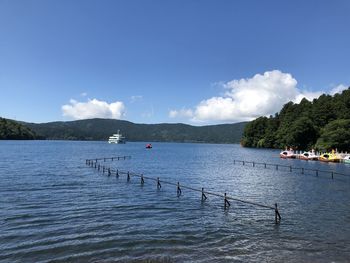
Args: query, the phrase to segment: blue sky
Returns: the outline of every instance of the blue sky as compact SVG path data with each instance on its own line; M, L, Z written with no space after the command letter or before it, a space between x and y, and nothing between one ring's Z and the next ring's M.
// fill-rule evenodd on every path
M323 93L335 94L350 85L350 1L343 0L325 1L202 1L182 0L178 1L134 0L117 1L31 0L24 1L0 0L0 116L31 122L42 122L79 119L95 117L118 118L140 123L183 122L196 125L237 122L276 113L286 101L298 101L303 97L311 99Z

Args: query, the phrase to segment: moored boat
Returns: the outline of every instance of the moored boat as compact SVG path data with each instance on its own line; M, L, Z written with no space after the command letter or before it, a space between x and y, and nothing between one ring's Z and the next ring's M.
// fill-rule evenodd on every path
M325 153L321 154L318 160L324 162L340 162L341 159L340 156L338 156L334 150L330 153Z
M345 163L350 164L350 155L347 155L343 157L342 161Z
M147 144L146 147L147 149L151 149L152 148L152 144Z
M285 150L281 152L280 153L280 157L284 159L289 158L294 158L295 160L296 156L296 155L293 150Z
M303 160L318 160L319 158L319 156L315 154L315 151L313 150L311 151L303 152L303 153L299 155L299 158Z

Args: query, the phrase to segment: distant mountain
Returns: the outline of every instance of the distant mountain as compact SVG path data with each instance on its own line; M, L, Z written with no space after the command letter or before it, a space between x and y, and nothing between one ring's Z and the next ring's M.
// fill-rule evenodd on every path
M23 123L37 134L47 139L70 140L103 140L107 141L108 137L119 130L126 137L128 141L149 141L172 142L196 142L219 143L239 143L243 133L246 122L231 124L227 124L204 126L194 126L183 124L137 124L127 121L111 119L89 119L64 122L54 122L37 124L33 123Z
M30 129L24 125L17 122L13 120L2 118L0 116L0 140L29 140L36 139L37 137L35 133Z

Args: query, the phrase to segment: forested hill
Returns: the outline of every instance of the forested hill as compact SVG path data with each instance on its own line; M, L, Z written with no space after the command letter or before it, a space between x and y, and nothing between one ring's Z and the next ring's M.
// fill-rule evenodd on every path
M32 130L25 126L15 121L3 118L0 117L0 140L29 140L34 139L37 137L35 133Z
M33 130L39 135L49 139L78 140L103 140L107 141L108 137L119 130L126 137L128 141L151 141L174 142L197 142L220 143L239 143L243 133L245 122L230 124L203 126L194 126L182 124L136 124L128 121L108 119L89 119L83 120L64 122L54 122L38 124L30 123L24 124Z
M280 148L291 147L295 149L304 150L315 148L319 150L328 150L337 148L340 151L350 151L350 87L341 94L336 94L333 96L327 95L323 95L311 102L304 98L298 105L291 102L285 104L281 111L273 117L261 117L247 124L244 131L243 137L241 142L243 146L250 147Z

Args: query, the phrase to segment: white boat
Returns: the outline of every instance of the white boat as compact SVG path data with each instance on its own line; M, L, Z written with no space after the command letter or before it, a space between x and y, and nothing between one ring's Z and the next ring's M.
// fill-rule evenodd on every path
M311 151L303 152L300 156L299 154L299 158L305 160L319 160L317 159L321 156L317 155L316 154L314 150Z
M288 150L287 149L281 152L280 153L280 157L284 159L288 158L292 158L295 159L296 157L296 155L292 149Z
M343 160L344 163L350 164L350 155L345 155L342 160Z
M122 144L126 143L125 137L121 135L119 129L117 133L118 134L113 134L113 135L109 137L108 142L109 143Z

